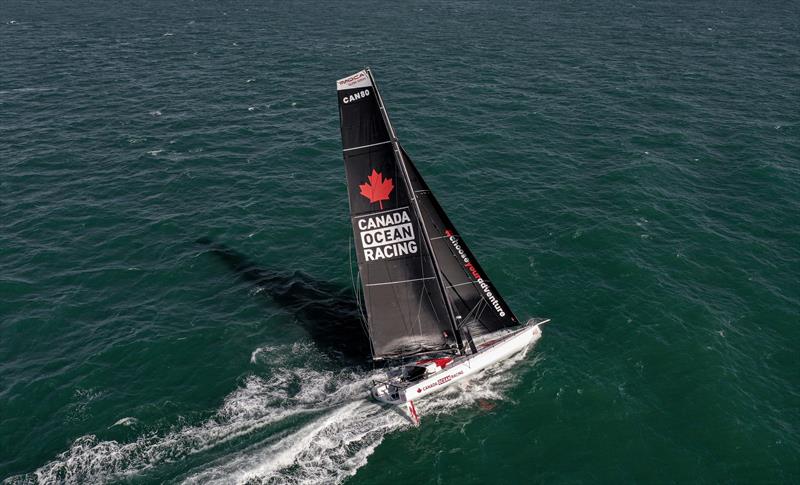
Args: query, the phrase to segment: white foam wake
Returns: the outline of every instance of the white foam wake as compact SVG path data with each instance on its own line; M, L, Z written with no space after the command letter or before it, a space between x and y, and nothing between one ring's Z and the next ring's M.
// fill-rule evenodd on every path
M342 396L351 396L348 400L319 415L312 421L277 440L255 445L232 456L227 456L203 470L186 477L185 483L207 483L234 484L266 482L270 484L339 484L367 463L368 458L389 432L412 426L410 420L399 408L383 406L363 398L374 374L370 374L355 382ZM474 404L479 401L504 399L504 392L514 384L517 374L507 371L525 357L526 350L490 368L469 380L457 383L436 394L428 396L417 403L417 408L423 419L423 426L426 419Z
M254 483L267 479L271 483L339 483L366 463L367 458L380 443L385 435L394 430L411 425L405 417L366 400L358 400L336 407L277 441L249 448L233 456L227 456L205 469L186 478L185 483Z
M320 371L308 369L284 368L269 378L253 376L246 379L244 385L229 395L221 407L211 418L197 425L180 427L165 434L152 433L141 436L134 442L100 441L93 435L81 437L68 450L30 474L8 478L7 483L78 483L115 481L143 474L164 465L177 463L199 453L210 451L218 457L188 473L183 479L188 483L249 483L267 481L272 484L295 484L340 483L359 469L388 433L411 425L406 416L394 407L386 407L365 399L374 373ZM426 419L486 399L498 401L515 381L515 373L505 371L525 356L521 353L500 363L468 381L457 383L416 403L424 424Z
M162 464L174 462L221 445L297 415L307 414L330 407L346 399L361 376L351 373L318 372L301 369L293 370L288 369L269 379L252 376L247 378L243 386L229 395L214 416L199 425L181 427L165 434L152 433L141 436L133 442L100 441L93 435L84 436L76 440L69 449L28 476L11 477L7 482L14 483L35 480L41 483L63 482L70 483L100 482L141 473ZM335 389L331 393L325 389Z

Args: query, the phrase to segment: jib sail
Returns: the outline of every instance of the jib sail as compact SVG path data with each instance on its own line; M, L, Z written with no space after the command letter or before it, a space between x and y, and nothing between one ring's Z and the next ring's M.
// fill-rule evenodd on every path
M435 266L417 210L413 207L406 178L398 161L389 129L380 108L376 89L370 73L364 70L338 81L337 88L342 140L351 217L373 358L382 359L459 347L460 339L453 330L453 322Z
M519 325L517 319L491 282L473 254L469 249L404 150L401 149L412 187L426 227L426 232L430 238L430 246L435 254L440 275L444 283L445 291L453 309L457 326L469 325L473 333L479 334Z

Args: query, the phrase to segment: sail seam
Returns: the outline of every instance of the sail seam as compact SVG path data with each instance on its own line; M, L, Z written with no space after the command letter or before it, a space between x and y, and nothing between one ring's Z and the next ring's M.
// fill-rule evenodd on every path
M402 280L389 282L378 283L368 284L364 286L375 286L386 285L404 283L424 280L435 279L435 277L425 277L423 278L419 278L406 280Z
M453 285L447 286L448 289L460 286L473 284L473 282L469 281L471 282L467 282Z
M366 145L344 149L343 148L343 152L345 152L376 146L382 145L386 144L391 143L391 140L387 140L382 142Z

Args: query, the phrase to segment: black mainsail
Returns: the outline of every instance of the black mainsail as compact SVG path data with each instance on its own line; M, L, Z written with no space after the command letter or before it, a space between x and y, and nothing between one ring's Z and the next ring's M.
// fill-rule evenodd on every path
M348 195L361 283L363 288L368 330L374 358L378 360L452 349L463 350L461 334L463 326L485 332L518 325L518 321L486 276L397 140L371 72L367 69L337 81L337 89Z

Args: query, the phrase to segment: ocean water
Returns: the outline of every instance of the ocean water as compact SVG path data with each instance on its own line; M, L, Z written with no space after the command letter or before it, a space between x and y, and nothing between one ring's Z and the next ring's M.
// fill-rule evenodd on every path
M560 2L215 2L10 2L0 4L0 479L7 483L631 483L797 483L800 479L800 4L797 2L702 1ZM528 353L419 404L423 425L415 430L402 415L365 399L373 370L358 366L334 344L350 300L349 230L334 81L367 65L373 68L399 137L485 268L518 315L553 318Z

